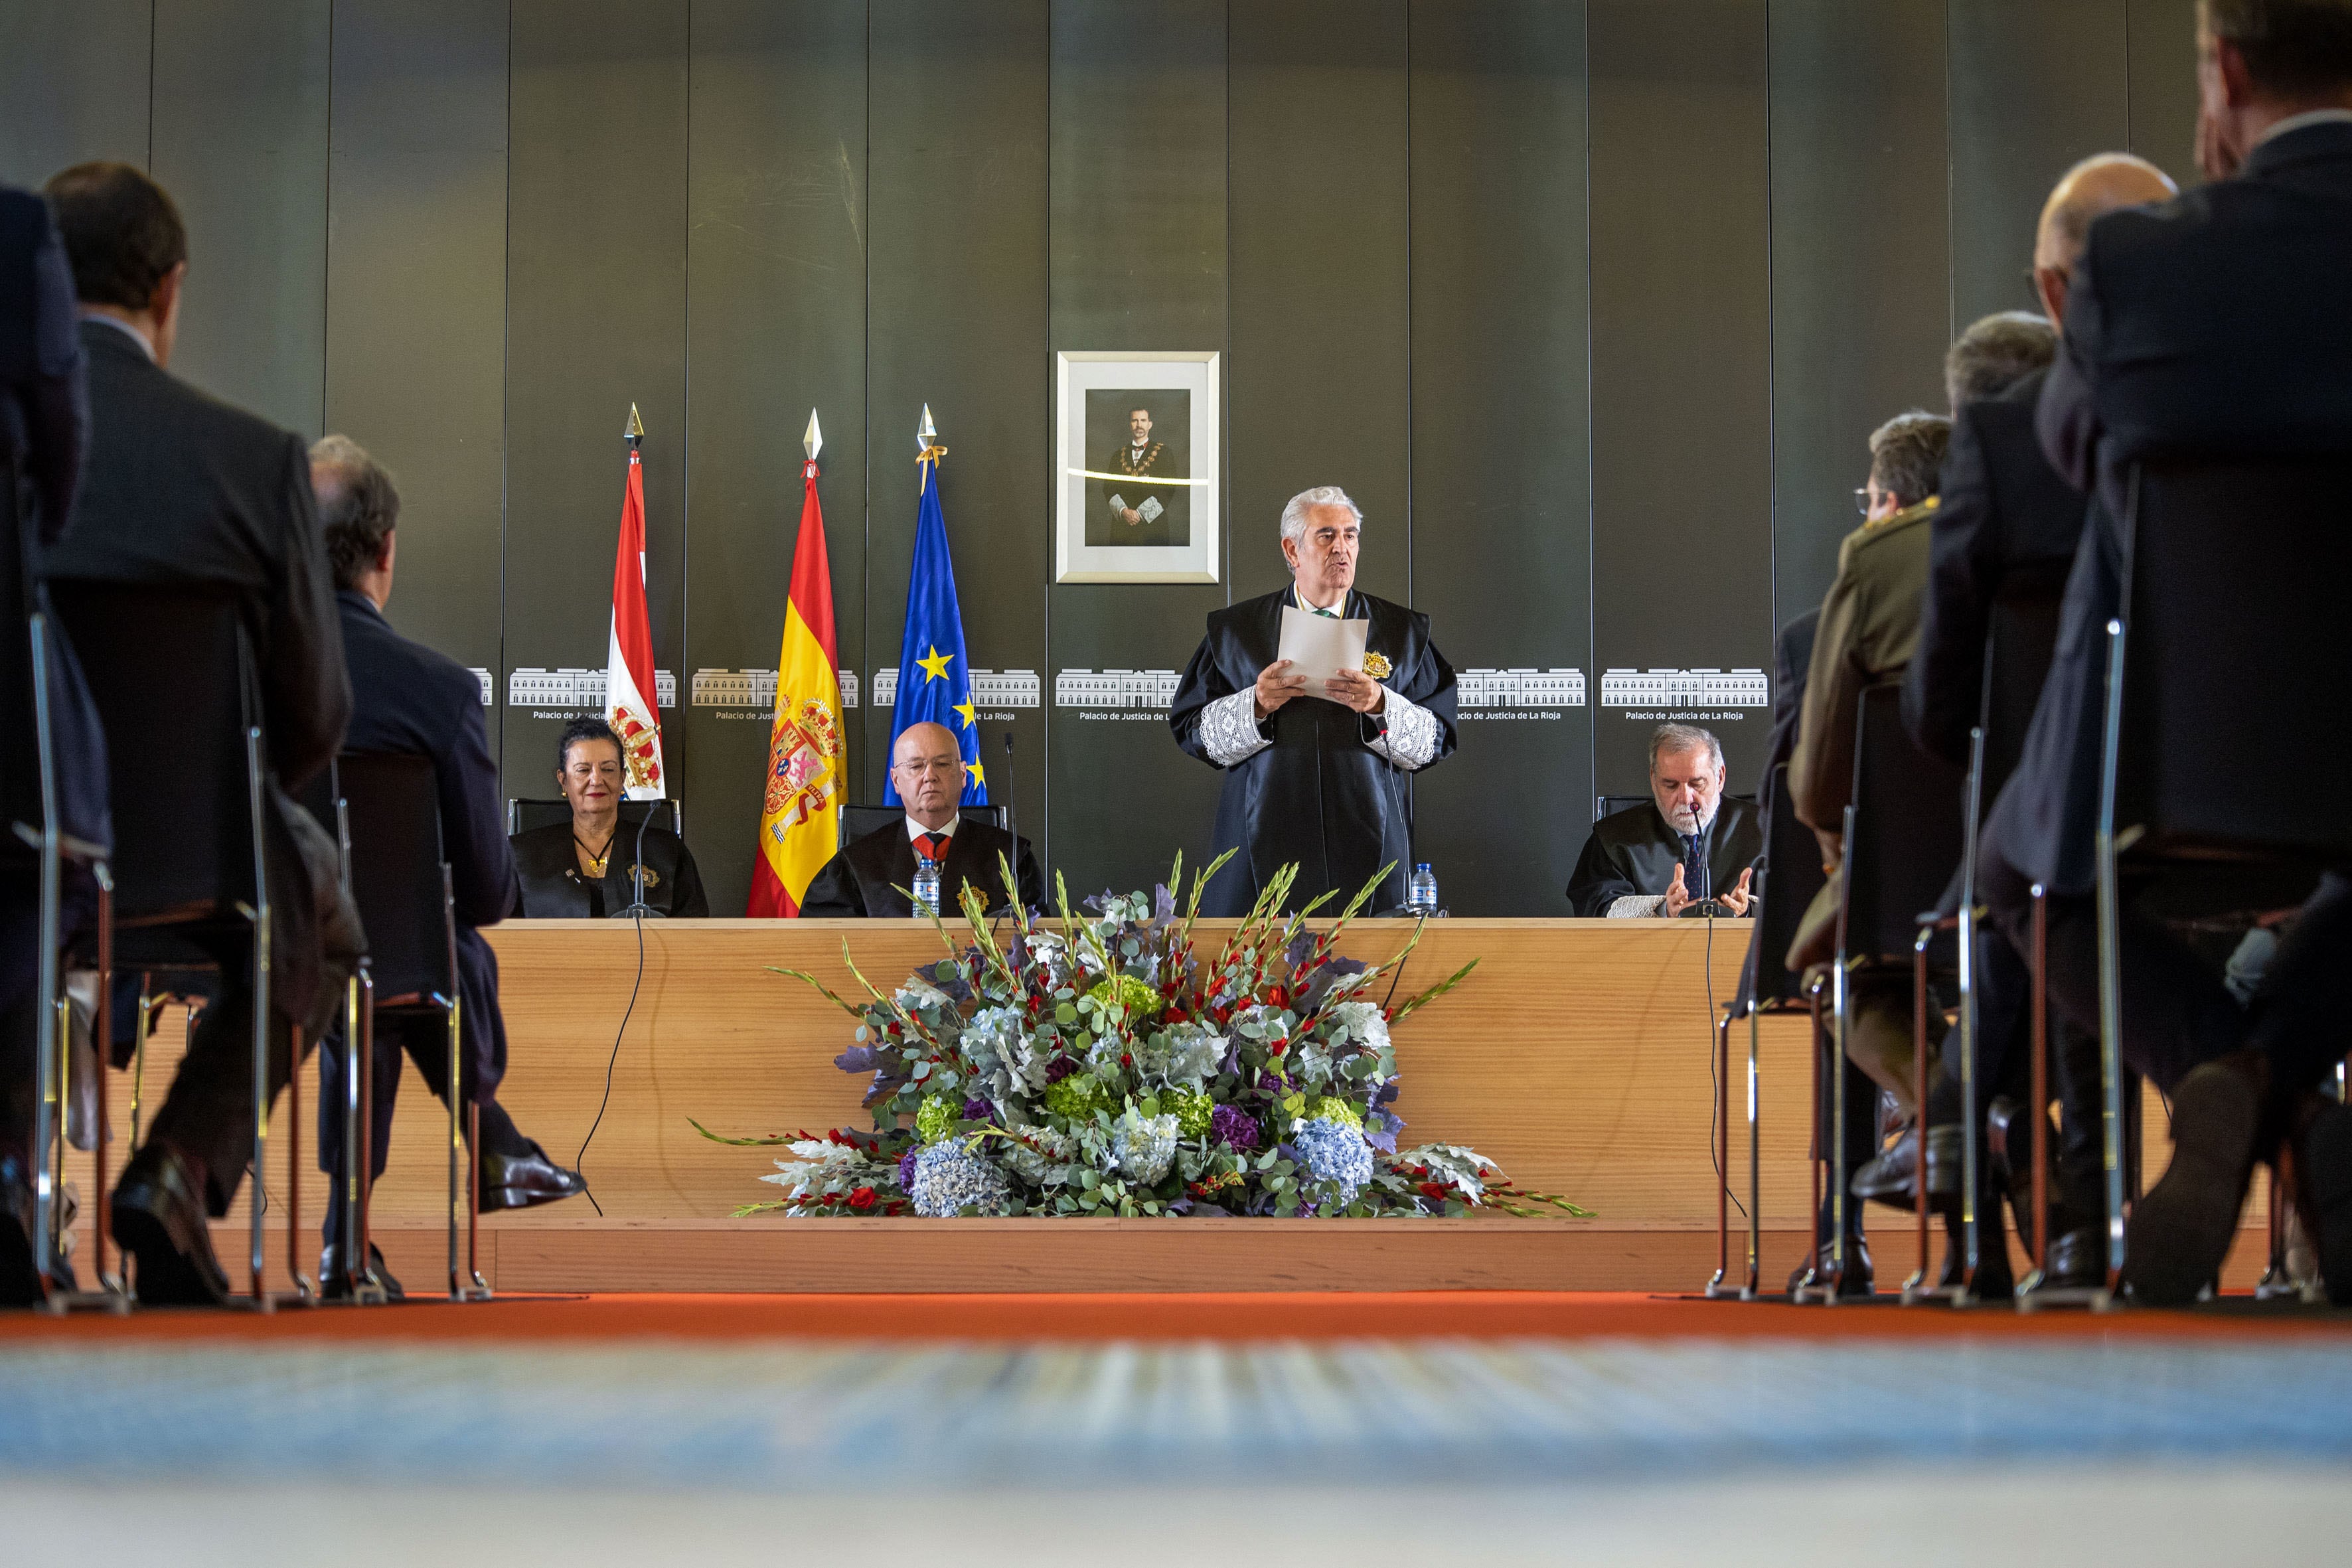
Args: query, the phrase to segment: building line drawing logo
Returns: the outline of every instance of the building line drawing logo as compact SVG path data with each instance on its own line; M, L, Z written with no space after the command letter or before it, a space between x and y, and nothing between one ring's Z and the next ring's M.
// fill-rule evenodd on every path
M754 709L772 712L775 703L778 671L772 667L734 669L710 668L694 670L690 683L690 703L696 708ZM843 710L858 708L858 680L855 670L836 670Z
M1601 680L1601 707L1609 708L1652 709L1696 706L1748 708L1770 708L1769 679L1760 668L1736 668L1727 671L1713 667L1685 669L1613 668L1604 670Z
M507 701L510 708L582 709L602 715L605 707L607 674L606 668L518 667L509 673ZM656 702L661 710L677 707L677 683L674 673L667 669L656 670Z
M1580 668L1555 668L1541 670L1523 667L1502 669L1474 668L1456 673L1457 707L1464 710L1503 708L1582 708L1587 704L1586 678Z

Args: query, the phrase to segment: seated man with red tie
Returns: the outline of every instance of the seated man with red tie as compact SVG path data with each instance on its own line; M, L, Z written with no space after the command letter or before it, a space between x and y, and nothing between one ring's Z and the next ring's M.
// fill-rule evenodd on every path
M1045 903L1044 880L1028 842L976 819L963 819L958 808L965 789L966 769L955 734L940 724L925 722L908 726L894 743L891 778L907 813L902 820L866 835L842 847L812 880L800 907L803 918L910 918L915 912L909 897L921 857L931 859L940 870L940 914L951 916L960 910L962 886L971 884L992 913L1010 910L1001 861L1013 863L1023 906L1034 909Z

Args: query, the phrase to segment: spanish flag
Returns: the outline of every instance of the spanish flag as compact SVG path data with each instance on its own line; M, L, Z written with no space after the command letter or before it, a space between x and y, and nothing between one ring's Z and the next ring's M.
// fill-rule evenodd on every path
M836 850L845 760L827 552L816 481L819 471L813 450L803 468L804 495L778 664L778 679L757 859L746 911L751 917L795 917L809 883Z

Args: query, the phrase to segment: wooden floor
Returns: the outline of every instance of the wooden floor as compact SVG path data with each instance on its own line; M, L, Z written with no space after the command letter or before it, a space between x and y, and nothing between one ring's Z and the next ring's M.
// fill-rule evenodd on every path
M1402 997L1479 958L1471 979L1398 1028L1405 1140L1476 1146L1527 1186L1564 1194L1598 1212L1591 1221L1331 1222L731 1220L732 1208L770 1196L764 1152L711 1144L689 1122L737 1136L867 1123L858 1081L831 1065L849 1041L850 1021L780 968L805 968L837 991L857 994L843 942L868 979L887 986L942 952L933 928L915 921L646 921L641 984L636 928L614 921L513 921L488 931L499 957L511 1061L500 1099L524 1131L569 1164L612 1089L584 1163L602 1216L584 1199L482 1222L483 1274L501 1289L522 1290L1688 1289L1715 1268L1710 1004L1730 994L1748 941L1748 922L1460 920L1433 922L1402 982ZM1783 1279L1801 1249L1808 1201L1805 1023L1769 1017L1759 1029L1764 1279ZM428 1288L444 1267L446 1112L405 1070L387 1177L376 1191L376 1226L395 1272ZM302 1249L314 1268L324 1180L315 1172L317 1076L303 1087ZM1870 1219L1880 1279L1898 1280L1912 1266L1908 1216L1876 1209ZM1361 922L1342 944L1355 957L1386 960L1408 933L1400 922ZM177 1017L166 1020L144 1069L150 1111L179 1054ZM288 1195L284 1105L273 1125L268 1186L276 1204ZM224 1259L244 1258L243 1200L221 1234ZM1746 1029L1735 1033L1733 1112L1743 1119ZM2161 1108L2150 1108L2150 1179L2168 1154ZM114 1076L117 1136L129 1126L129 1077ZM1735 1121L1736 1191L1745 1196L1745 1121ZM274 1235L270 1267L282 1271L288 1247ZM2229 1279L2250 1283L2241 1246Z

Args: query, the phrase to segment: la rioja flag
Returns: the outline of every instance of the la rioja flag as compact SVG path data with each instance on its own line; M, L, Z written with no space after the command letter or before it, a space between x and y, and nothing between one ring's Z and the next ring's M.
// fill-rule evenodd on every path
M841 700L835 659L836 644L824 523L816 485L821 434L814 410L804 441L803 499L777 668L777 686L755 865L746 913L752 917L796 917L809 884L836 850L844 791Z
M647 605L644 503L639 445L644 430L633 404L627 433L629 452L625 498L614 570L608 648L606 718L620 740L626 773L626 798L641 800L663 799L667 794L656 698L655 666Z

